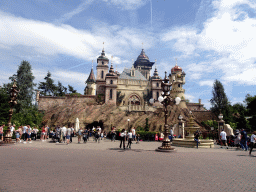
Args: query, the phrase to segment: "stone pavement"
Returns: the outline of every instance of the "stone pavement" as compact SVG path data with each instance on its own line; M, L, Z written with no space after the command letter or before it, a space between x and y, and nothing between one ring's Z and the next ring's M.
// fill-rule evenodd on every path
M91 138L89 142L85 144L77 144L77 140L75 137L73 143L69 145L52 143L48 141L44 142L38 141L32 143L0 146L0 191L18 191L22 192L39 191L133 191L213 191L256 191L256 174L255 170L256 160L256 150L252 152L253 156L249 156L247 152L234 149L221 149L218 145L211 149L202 149L175 147L178 151L170 153L156 152L155 149L162 144L158 142L141 142L138 144L132 144L132 149L123 150L119 148L119 141L113 142L108 140L97 143L93 142Z

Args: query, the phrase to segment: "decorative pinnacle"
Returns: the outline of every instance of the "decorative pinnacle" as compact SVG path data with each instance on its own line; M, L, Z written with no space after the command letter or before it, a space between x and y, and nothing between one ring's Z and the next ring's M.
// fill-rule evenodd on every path
M165 70L165 79L167 79L167 72Z
M177 58L175 58L176 62L176 67L177 65Z
M111 57L111 66L112 64L113 58L113 54Z
M104 41L103 43L103 52L104 50Z
M92 70L93 68L93 59L92 61Z
M143 41L142 43L142 50L143 48Z

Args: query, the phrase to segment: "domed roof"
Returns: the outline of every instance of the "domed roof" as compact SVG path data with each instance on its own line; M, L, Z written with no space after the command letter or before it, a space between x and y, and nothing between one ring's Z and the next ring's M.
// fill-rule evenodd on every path
M182 71L182 68L177 65L177 62L175 66L175 68L174 66L171 70L171 72L179 71Z
M147 55L145 53L143 48L142 50L139 56L138 56L136 61L145 62L149 62L149 59Z
M103 48L101 55L97 58L98 61L98 59L110 61L109 60L105 55L105 52Z

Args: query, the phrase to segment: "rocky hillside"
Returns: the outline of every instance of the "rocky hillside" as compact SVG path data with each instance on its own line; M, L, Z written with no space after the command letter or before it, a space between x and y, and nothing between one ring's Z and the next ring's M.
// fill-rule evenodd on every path
M149 120L149 126L151 131L157 131L164 127L164 111L160 108L153 112L146 112L148 113L140 112L128 112L120 110L117 106L105 105L98 105L94 103L78 102L74 100L70 100L67 102L65 102L60 105L48 106L45 110L44 122L52 127L59 124L66 125L69 123L75 123L75 119L79 118L80 122L80 126L84 127L83 126L92 122L102 120L104 124L105 129L110 129L111 125L121 129L122 128L127 128L128 125L127 120L129 117L130 121L131 126L139 127L137 126L145 127L146 118L150 119ZM180 114L183 116L183 120L187 120L189 116L189 112L188 109L182 109L177 106L173 106L168 108L168 125L175 125L178 121L178 117ZM201 120L196 122L200 125Z

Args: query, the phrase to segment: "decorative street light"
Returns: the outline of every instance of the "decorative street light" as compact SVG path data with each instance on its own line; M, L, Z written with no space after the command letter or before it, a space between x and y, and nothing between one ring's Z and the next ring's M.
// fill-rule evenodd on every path
M225 120L224 122L223 118L223 114L221 112L220 110L220 113L218 117L219 118L218 125L218 137L220 141L220 132L223 128L224 129Z
M10 91L10 97L9 106L10 104L9 116L8 127L7 132L5 136L5 143L11 143L12 138L11 129L11 121L13 113L13 108L15 104L16 106L17 102L17 95L19 92L17 89L16 81L14 78L14 82L12 87Z
M128 125L128 130L126 131L129 131L129 125L130 119L129 118L127 119Z
M159 102L163 104L164 108L165 116L164 135L164 138L162 142L162 146L160 147L158 147L157 151L164 151L169 152L175 149L171 147L171 145L170 140L168 136L169 135L169 131L167 121L168 112L167 109L168 105L172 105L176 104L177 106L180 102L182 100L178 97L177 96L174 100L170 95L170 87L172 86L172 82L171 84L167 83L169 82L169 79L167 77L167 72L165 72L165 77L162 83L161 82L162 92L162 97L161 95L158 99Z
M152 104L153 106L154 102L154 98L152 98L149 100L150 104Z

